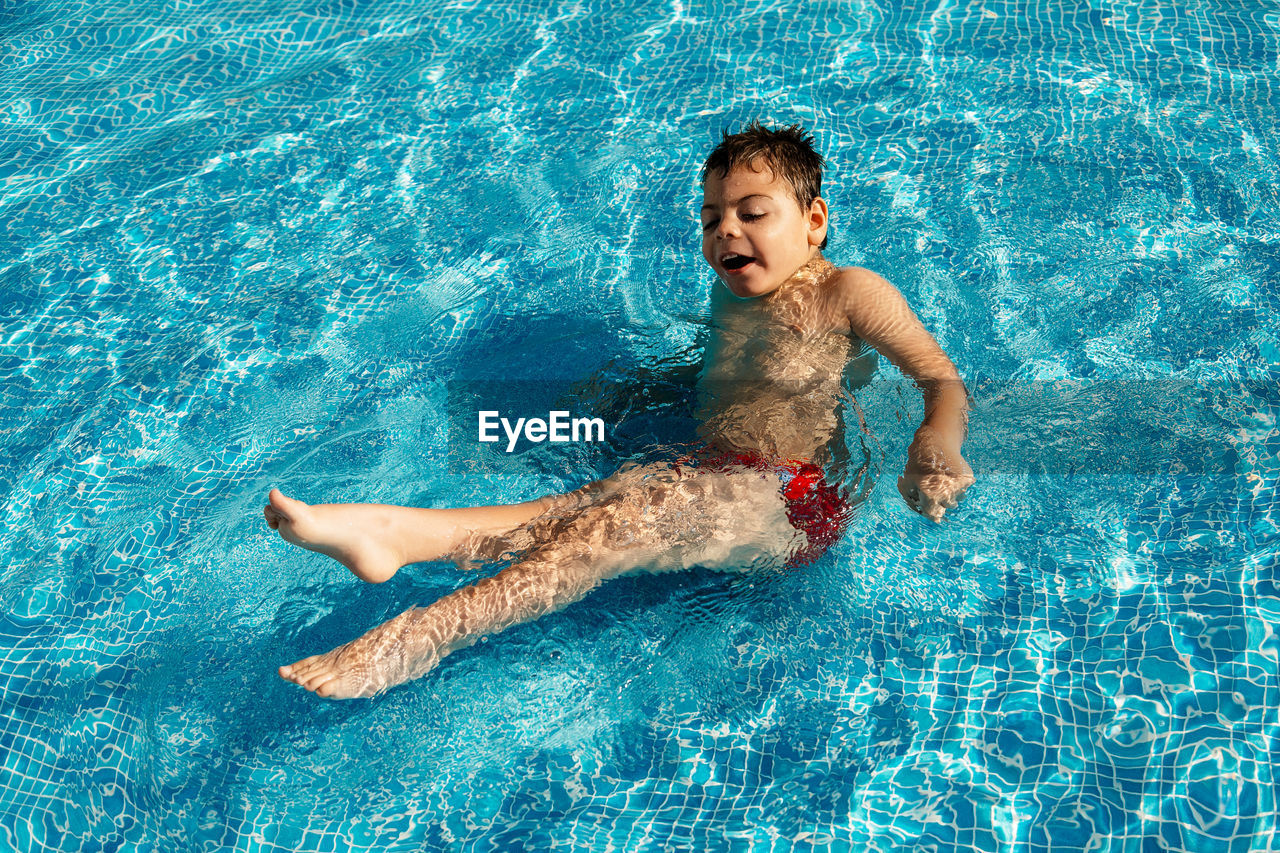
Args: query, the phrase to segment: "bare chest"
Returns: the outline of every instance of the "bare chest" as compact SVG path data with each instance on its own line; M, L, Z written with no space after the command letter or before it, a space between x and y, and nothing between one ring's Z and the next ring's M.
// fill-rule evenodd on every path
M850 355L852 342L849 336L838 331L829 319L799 303L787 303L764 306L750 303L728 307L716 316L704 363L704 378L712 380L744 380L769 381L837 379Z

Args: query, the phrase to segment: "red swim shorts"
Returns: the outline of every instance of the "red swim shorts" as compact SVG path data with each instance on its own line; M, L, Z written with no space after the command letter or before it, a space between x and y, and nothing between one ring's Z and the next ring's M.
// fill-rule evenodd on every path
M707 470L722 470L732 467L743 467L758 471L778 472L783 478L781 493L785 501L787 515L792 526L806 535L806 544L789 558L787 565L791 567L810 564L841 538L849 523L850 507L844 494L827 480L822 467L810 461L788 460L773 460L758 452L733 452L710 450L680 461Z

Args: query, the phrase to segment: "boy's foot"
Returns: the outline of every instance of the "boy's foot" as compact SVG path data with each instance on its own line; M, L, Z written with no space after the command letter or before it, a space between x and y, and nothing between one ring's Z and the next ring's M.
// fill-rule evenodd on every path
M367 697L375 694L378 690L366 673L368 668L351 644L346 644L321 655L311 656L289 665L279 667L278 672L281 677L297 684L325 698L341 699Z
M308 657L278 669L279 675L325 698L339 699L369 697L387 688L423 674L439 662L440 656L430 633L424 633L420 625L427 611L412 608L363 635L324 654Z
M286 497L277 489L272 489L264 513L268 525L279 532L284 539L303 548L321 553L340 562L361 579L373 583L380 583L392 577L404 563L398 551L384 540L390 525L385 507L371 504L343 504L311 505Z

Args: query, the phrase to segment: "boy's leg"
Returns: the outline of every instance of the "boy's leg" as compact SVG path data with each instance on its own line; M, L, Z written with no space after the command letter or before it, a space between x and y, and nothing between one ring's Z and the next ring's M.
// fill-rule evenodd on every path
M273 488L263 514L269 526L289 542L336 559L361 579L375 584L386 581L405 565L459 556L470 557L486 540L503 539L554 507L567 512L612 493L631 477L634 467L627 467L603 480L592 482L568 494L547 496L518 504L443 509L419 508L380 504L308 504L287 497Z
M323 696L337 698L368 696L429 671L446 655L483 637L578 601L605 580L635 569L659 571L698 566L733 568L762 562L778 566L797 545L797 534L788 521L777 477L746 469L735 473L657 470L635 477L597 502L581 509L559 529L558 538L531 551L526 559L478 583L455 591L426 607L410 609L348 644L279 669L281 676Z
M289 542L336 559L363 580L380 584L405 565L443 559L463 550L469 541L490 537L503 537L554 506L560 498L547 497L519 504L451 509L429 509L377 504L307 504L284 496L278 489L273 489L263 513L269 526Z

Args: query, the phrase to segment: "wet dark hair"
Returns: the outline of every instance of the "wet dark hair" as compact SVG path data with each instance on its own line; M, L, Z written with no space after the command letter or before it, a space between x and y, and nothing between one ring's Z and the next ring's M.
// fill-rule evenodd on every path
M808 210L814 200L820 196L824 160L814 147L814 138L799 124L771 129L753 121L736 134L722 131L722 139L708 157L698 178L703 184L713 169L724 179L735 167L748 167L758 160L767 165L774 174L788 183L802 210ZM828 241L824 239L819 249L825 249Z

